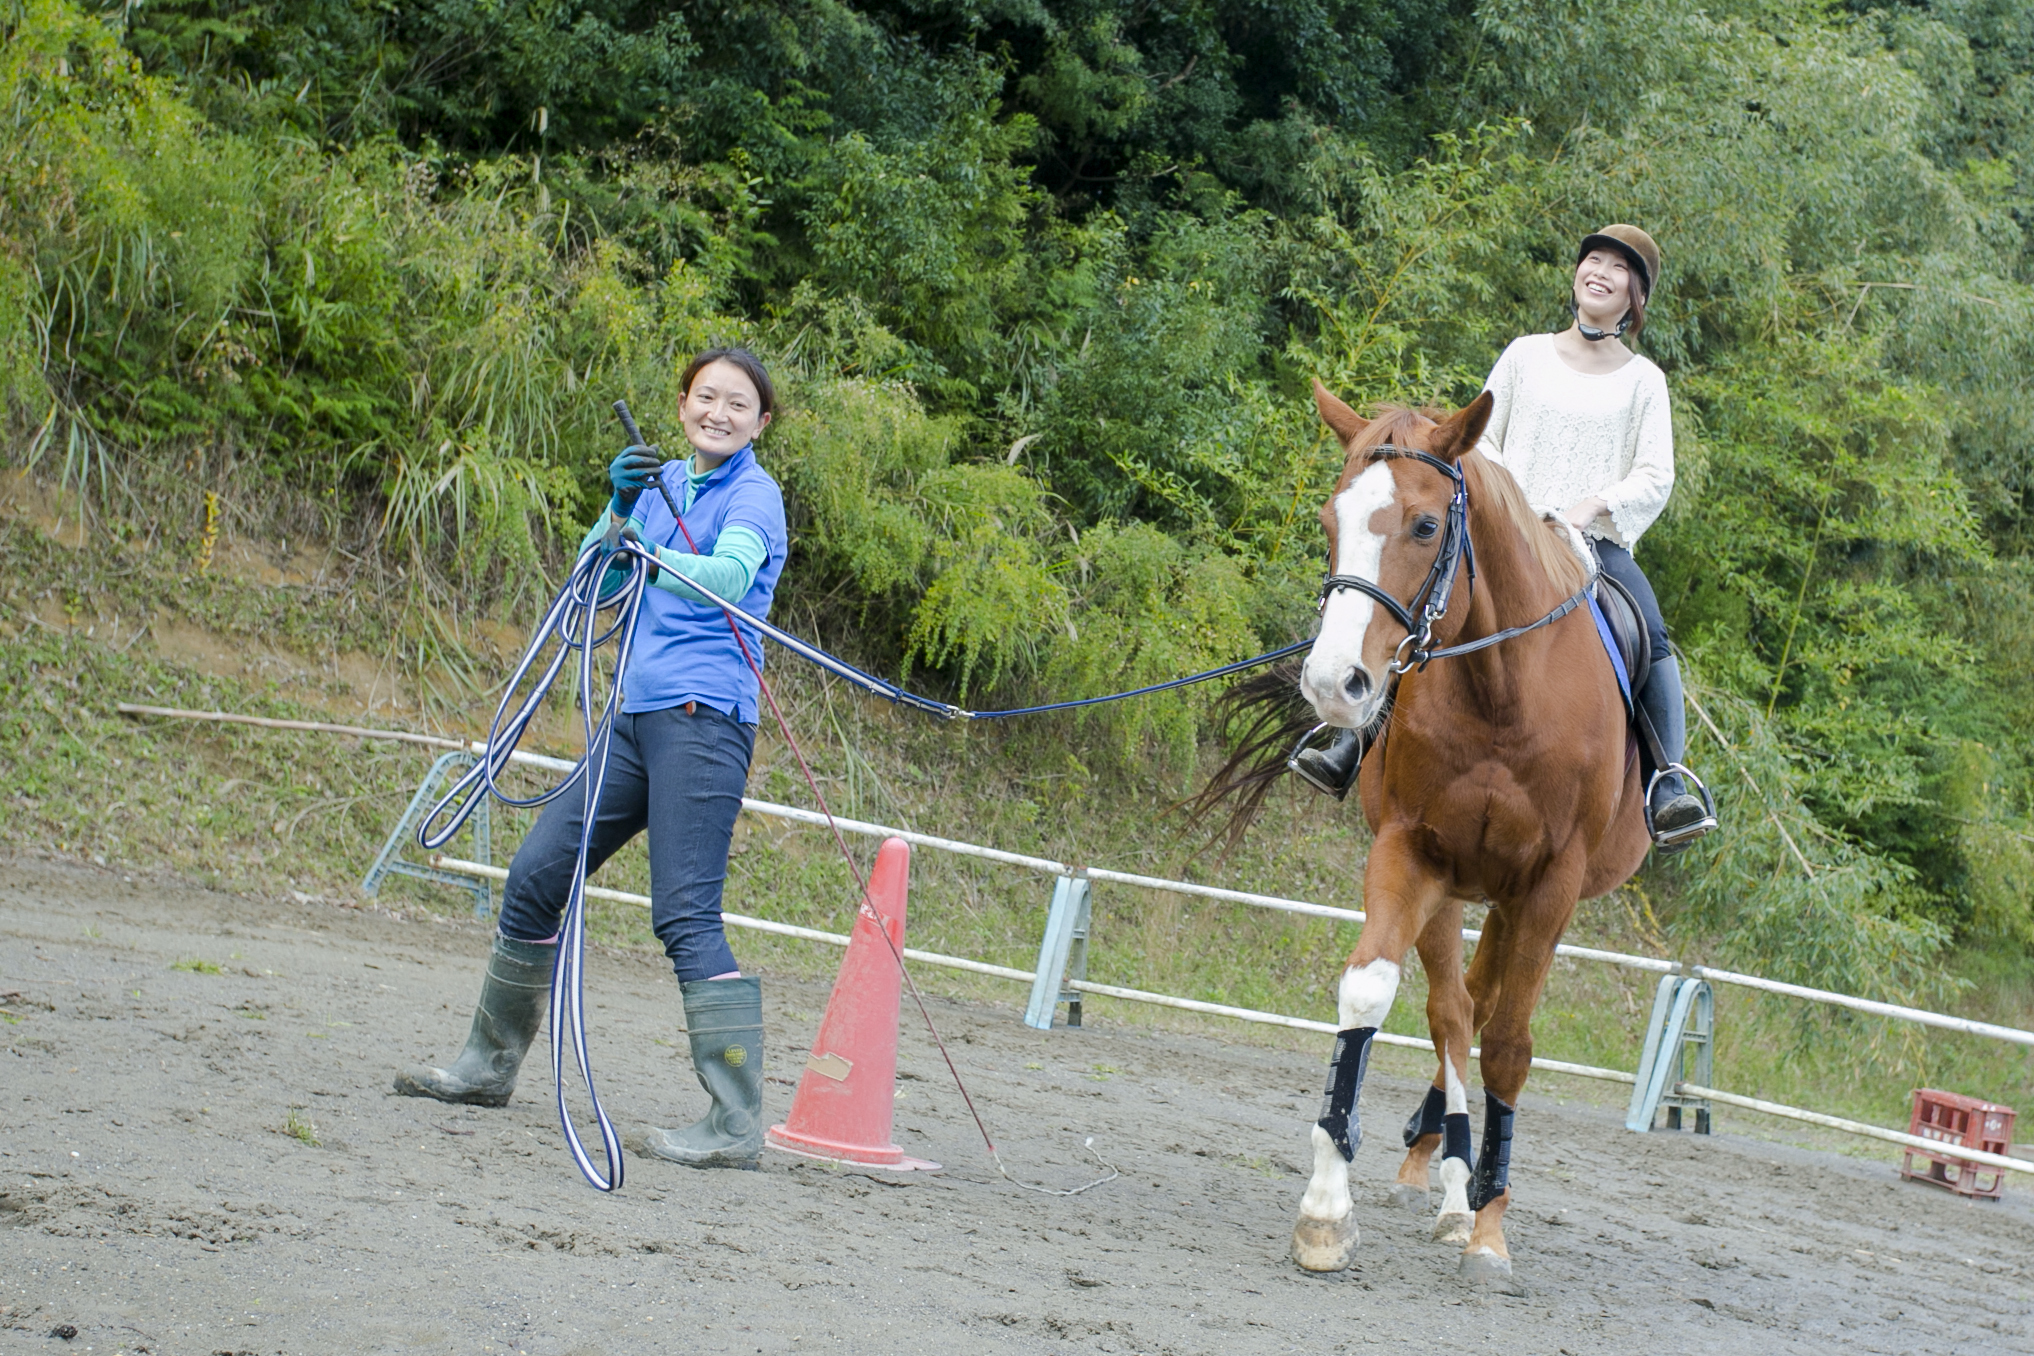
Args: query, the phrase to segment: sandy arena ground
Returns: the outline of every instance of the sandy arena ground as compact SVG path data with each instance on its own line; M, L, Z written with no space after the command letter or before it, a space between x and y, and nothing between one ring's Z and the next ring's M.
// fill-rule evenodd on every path
M1300 1274L1284 1257L1324 1057L1094 1024L1080 1032L1027 1030L1012 1007L938 1002L934 1010L1015 1172L1062 1185L1086 1180L1079 1147L1088 1135L1124 1175L1075 1199L1026 1194L995 1177L928 1041L905 1021L897 1142L948 1170L893 1180L770 1154L761 1173L701 1173L631 1158L620 1195L587 1189L564 1156L542 1066L505 1111L450 1108L389 1093L398 1064L457 1052L487 942L482 929L310 903L245 899L109 872L20 860L0 863L0 1149L0 1353L528 1353L532 1356L697 1351L1305 1353L1440 1350L1533 1353L2034 1352L2034 1186L2016 1181L2004 1205L1971 1205L1895 1178L1893 1167L1740 1138L1625 1134L1618 1116L1546 1078L1520 1114L1510 1228L1519 1294L1465 1288L1424 1216L1384 1205L1398 1126L1418 1098L1414 1081L1373 1074L1362 1109L1371 1138L1357 1159L1363 1240L1358 1268L1333 1279ZM618 1125L685 1123L704 1105L680 1049L678 993L659 957L603 954L591 965L597 1074ZM823 985L771 983L771 1115L780 1118L826 997ZM191 958L217 962L220 974L171 968ZM284 1134L293 1117L321 1142Z

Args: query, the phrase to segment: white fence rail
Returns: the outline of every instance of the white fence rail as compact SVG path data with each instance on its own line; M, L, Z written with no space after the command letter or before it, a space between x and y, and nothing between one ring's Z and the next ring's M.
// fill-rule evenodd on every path
M1064 879L1114 883L1359 924L1364 912L1305 901L1058 861L837 816L831 821L843 832L882 838L896 837L915 846L1016 867ZM1556 955L1755 990L2034 1048L2034 1032L1735 972L1658 958L1562 944ZM1992 1154L1678 1080L1671 1085L1676 1096L1721 1103L1881 1140L1998 1169L2034 1174L2034 1162ZM485 743L397 731L120 703L122 713L401 741L482 756ZM1333 1034L1337 1027L1329 1023L1093 982L1079 977L1061 981L1066 990L1281 1027ZM904 957L916 962L1037 985L1037 973L908 947ZM847 946L848 936L732 913L722 914L728 925L837 946ZM1534 1069L1627 1084L1636 1083L1635 1074L1535 1057ZM744 797L744 811L810 825L826 826L827 816L814 811ZM483 880L505 881L508 871L491 865L438 855L431 862L439 870ZM566 773L577 765L572 761L515 751L512 763ZM649 897L588 885L588 896L648 908ZM1430 1051L1429 1040L1379 1032L1378 1042ZM1479 940L1480 931L1463 929L1465 940Z
M838 816L833 821L843 832L876 837L896 837L917 846L1003 863L1055 876L1070 876L1195 896L1304 915L1362 923L1364 912L1287 898L1102 869L1010 852ZM1683 962L1564 944L1556 948L1557 956L1602 962L1653 973L1690 975L1717 984L1728 984L2034 1047L2034 1032ZM746 798L742 809L749 812L823 827L828 819L817 811ZM1479 940L1480 930L1462 929L1465 940Z
M1335 1024L1082 980L1071 980L1066 986L1084 993L1257 1023L1332 1035L1337 1033ZM998 977L1030 984L1036 981L1035 972L906 947L902 953L908 961ZM721 918L729 926L846 947L850 936L724 911ZM1627 1072L1535 1057L1533 1068L1629 1084L1635 1076ZM480 879L506 881L507 869L439 854L429 859L436 869ZM653 902L649 896L588 885L586 896L648 909ZM1433 1044L1427 1039L1382 1032L1375 1037L1376 1042L1431 1052ZM1470 1057L1475 1058L1481 1051L1471 1048Z

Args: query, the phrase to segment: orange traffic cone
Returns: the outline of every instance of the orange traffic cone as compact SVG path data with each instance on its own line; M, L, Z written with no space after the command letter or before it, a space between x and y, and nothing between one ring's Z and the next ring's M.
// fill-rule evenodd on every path
M776 1149L804 1156L888 1170L939 1170L939 1164L909 1158L892 1140L901 984L899 965L870 911L880 915L898 954L903 951L910 845L893 837L882 844L869 880L866 906L858 911L846 956L785 1123L770 1128L765 1141Z

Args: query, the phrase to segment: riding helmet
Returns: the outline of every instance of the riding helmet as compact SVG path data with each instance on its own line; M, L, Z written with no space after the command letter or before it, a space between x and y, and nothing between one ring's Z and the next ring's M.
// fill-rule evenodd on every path
M1620 252L1638 272L1643 294L1648 299L1659 274L1661 261L1659 249L1651 236L1641 228L1627 224L1612 224L1584 237L1580 243L1576 257L1577 266L1594 249L1607 247Z

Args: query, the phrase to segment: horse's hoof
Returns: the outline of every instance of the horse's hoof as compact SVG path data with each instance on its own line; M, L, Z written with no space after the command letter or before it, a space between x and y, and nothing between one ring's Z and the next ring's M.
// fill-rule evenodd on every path
M1352 1210L1340 1220L1324 1220L1301 1216L1296 1225L1292 1240L1292 1258L1301 1268L1313 1272L1336 1272L1351 1266L1360 1235Z
M1437 1219L1432 1234L1434 1241L1461 1246L1468 1242L1474 1226L1474 1215L1464 1212L1442 1213Z
M1465 1281L1475 1284L1487 1285L1510 1294L1523 1294L1523 1290L1513 1278L1511 1264L1508 1258L1500 1255L1487 1246L1462 1254L1458 1266L1458 1274Z
M1429 1193L1426 1188L1406 1183L1400 1182L1392 1184L1387 1193L1388 1203L1395 1207L1424 1211L1429 1202Z
M1484 1247L1461 1255L1458 1270L1463 1279L1479 1281L1509 1278L1513 1273L1509 1258L1500 1255L1490 1248Z

